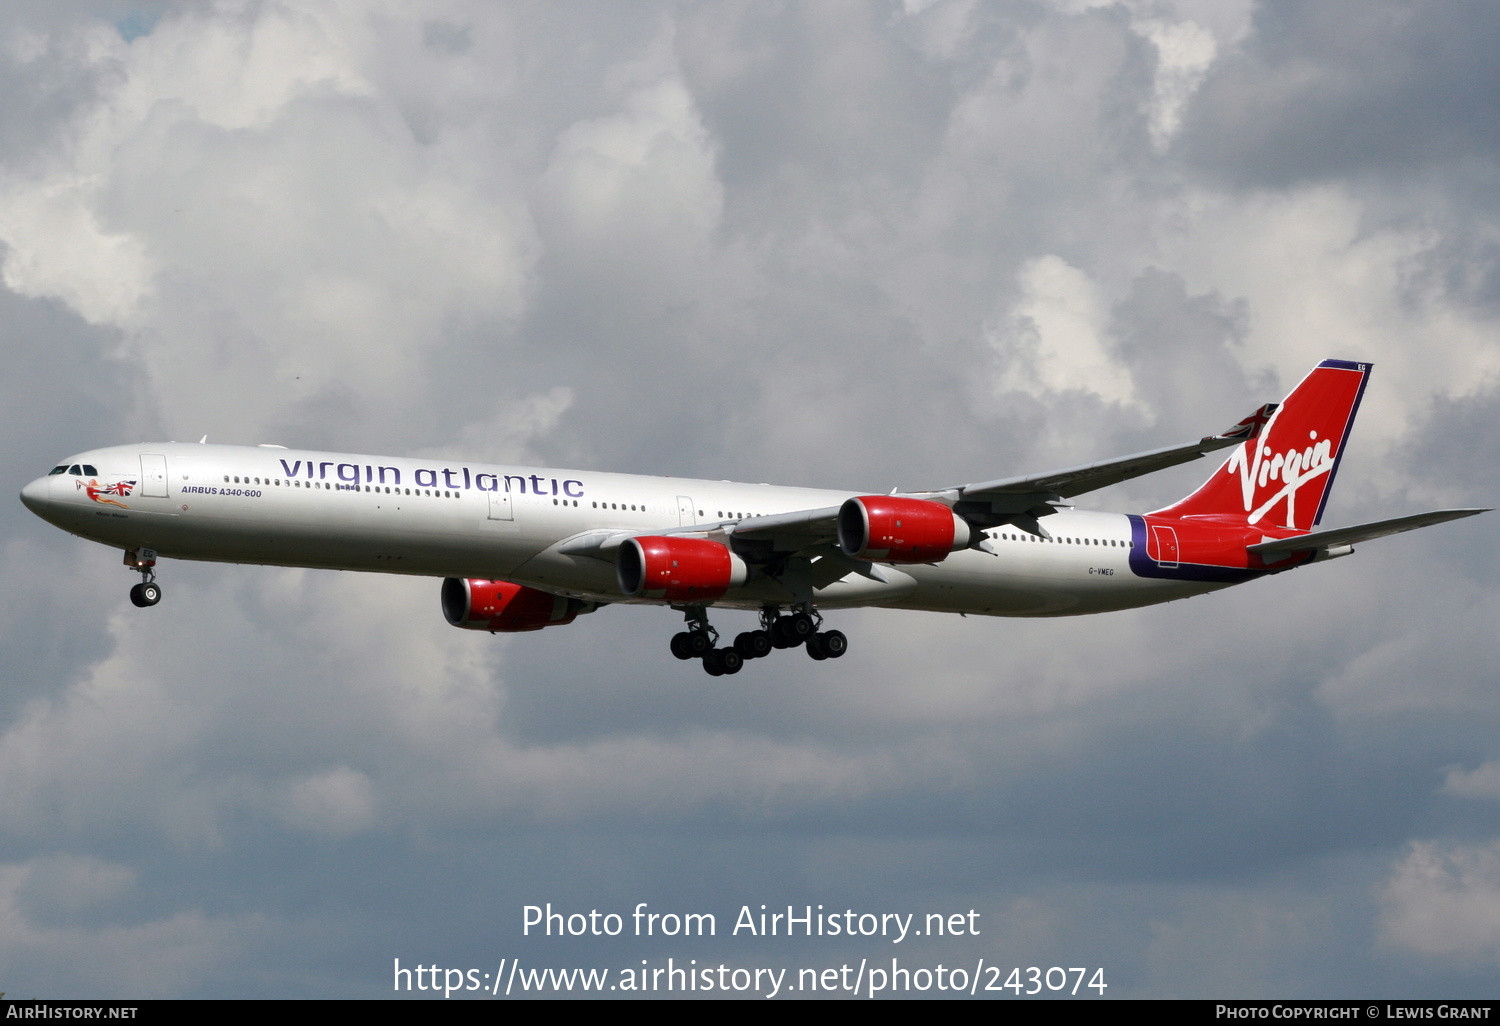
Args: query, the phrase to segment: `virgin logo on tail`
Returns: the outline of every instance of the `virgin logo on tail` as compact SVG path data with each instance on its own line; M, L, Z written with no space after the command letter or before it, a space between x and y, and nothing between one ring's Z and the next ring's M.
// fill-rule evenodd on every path
M1319 439L1317 430L1308 431L1309 444L1300 450L1294 448L1275 454L1270 443L1251 443L1236 450L1223 469L1230 474L1239 473L1244 511L1250 524L1257 524L1283 499L1287 505L1284 526L1309 529L1311 522L1304 526L1297 523L1296 501L1298 492L1303 486L1329 473L1335 465L1332 441L1327 438ZM1266 438L1278 440L1274 415L1266 430ZM1281 487L1262 501L1266 489L1279 483ZM1253 458L1248 452L1254 448Z
M1164 516L1209 516L1242 518L1247 525L1275 526L1308 532L1318 523L1372 365L1328 359L1306 377L1271 416L1259 438L1238 447L1222 467L1198 491L1159 513Z

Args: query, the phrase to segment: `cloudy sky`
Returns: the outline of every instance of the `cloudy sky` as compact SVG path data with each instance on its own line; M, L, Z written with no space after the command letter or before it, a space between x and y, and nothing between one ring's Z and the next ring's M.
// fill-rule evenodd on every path
M11 494L69 452L137 440L215 440L867 489L921 488L1063 466L1196 437L1280 396L1322 357L1374 361L1376 369L1325 524L1495 502L1500 453L1500 8L1492 3L1244 0L908 0L904 3L36 2L0 8L0 465ZM393 961L456 968L701 964L824 969L848 962L1103 968L1109 996L1495 996L1500 947L1500 566L1488 517L1361 546L1357 556L1182 604L1084 619L1034 622L876 611L835 614L852 651L834 664L786 652L718 681L667 654L675 613L618 606L540 634L493 638L447 627L434 580L164 562L162 606L136 610L118 554L60 533L11 500L0 508L0 988L12 996L377 997L391 993ZM741 905L980 915L981 936L907 941L727 937ZM564 910L713 912L712 941L523 937L524 905ZM1088 496L1088 505L1127 512L1167 505L1213 469L1202 463Z

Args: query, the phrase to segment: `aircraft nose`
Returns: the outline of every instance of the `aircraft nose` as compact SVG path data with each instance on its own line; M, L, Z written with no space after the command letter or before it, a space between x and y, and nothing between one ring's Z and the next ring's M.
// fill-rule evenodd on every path
M50 481L46 476L34 480L24 486L20 495L22 503L34 513L41 514L47 505L50 498Z

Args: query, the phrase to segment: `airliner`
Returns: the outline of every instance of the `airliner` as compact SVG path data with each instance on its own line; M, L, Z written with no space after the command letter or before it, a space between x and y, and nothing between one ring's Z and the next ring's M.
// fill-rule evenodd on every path
M865 606L1017 617L1076 615L1131 608L1197 595L1353 552L1354 544L1487 511L1447 509L1344 528L1318 528L1372 365L1326 359L1279 404L1267 404L1224 433L1173 446L1047 473L886 495L739 483L290 450L284 447L165 443L114 446L73 455L24 487L20 499L37 515L68 532L124 551L124 565L142 576L129 595L136 606L153 607L162 597L154 572L159 557L441 577L440 605L450 625L505 634L565 625L607 603L666 605L684 614L685 628L670 639L673 656L699 660L710 675L732 674L773 650L801 647L815 660L841 657L849 645L842 631L823 628L823 612ZM1228 449L1229 457L1202 487L1173 505L1144 515L1079 511L1067 501L1077 495ZM711 607L757 611L761 626L724 645L708 617Z

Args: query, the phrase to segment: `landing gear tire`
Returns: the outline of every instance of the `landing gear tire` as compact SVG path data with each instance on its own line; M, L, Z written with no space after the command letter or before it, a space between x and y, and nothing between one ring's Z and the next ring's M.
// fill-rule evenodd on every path
M824 649L821 634L815 634L805 642L805 648L808 655L816 661L822 661L830 657Z
M153 582L142 582L130 588L130 599L135 606L143 608L154 606L161 600L161 587Z
M713 649L711 640L704 631L684 631L673 636L670 643L670 648L673 655L682 660L697 658L702 658Z
M764 657L772 651L774 646L773 640L768 632L763 630L743 632L735 638L734 649L746 660Z
M848 651L848 641L843 632L836 630L831 630L815 636L819 639L819 645L828 658L839 658Z
M803 643L815 633L815 626L811 617L803 613L799 613L778 618L772 628L773 644L778 648L793 648Z
M739 652L733 648L716 648L710 650L703 658L704 671L712 676L731 675L739 672L743 665L743 658Z

